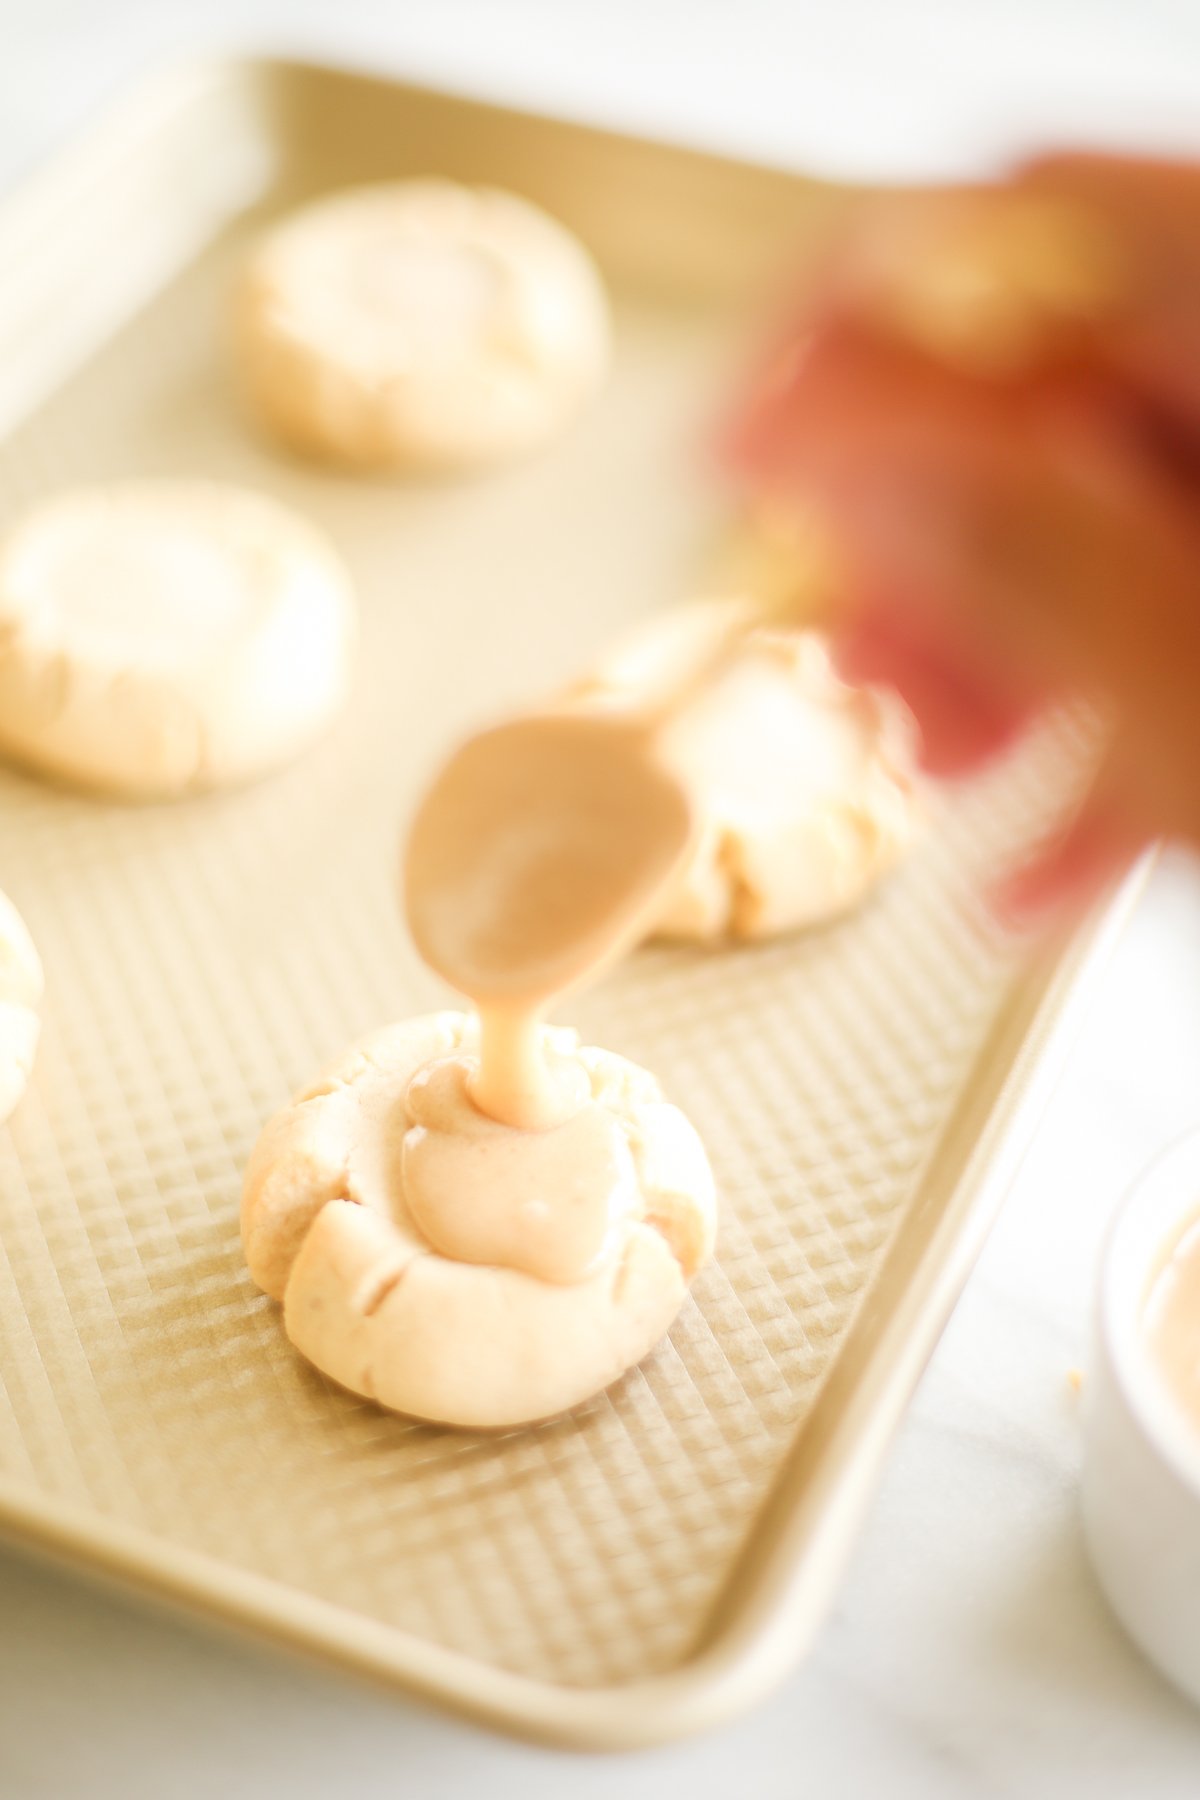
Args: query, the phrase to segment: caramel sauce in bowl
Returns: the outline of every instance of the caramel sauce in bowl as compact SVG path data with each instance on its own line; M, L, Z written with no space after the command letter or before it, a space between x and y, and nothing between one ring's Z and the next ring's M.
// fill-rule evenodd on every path
M1174 1684L1200 1704L1200 1415L1195 1406L1200 1374L1188 1361L1200 1347L1200 1323L1189 1304L1200 1294L1200 1130L1171 1145L1139 1178L1117 1212L1102 1256L1095 1317L1093 1356L1085 1384L1085 1435L1082 1500L1084 1530L1093 1565L1109 1602L1135 1642Z

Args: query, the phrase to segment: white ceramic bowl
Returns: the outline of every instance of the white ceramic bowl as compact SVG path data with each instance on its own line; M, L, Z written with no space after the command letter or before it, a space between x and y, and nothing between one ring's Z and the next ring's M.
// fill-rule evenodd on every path
M1085 1533L1094 1567L1111 1605L1139 1647L1183 1691L1200 1704L1200 1428L1194 1431L1172 1400L1149 1352L1141 1322L1148 1287L1185 1224L1200 1211L1200 1130L1196 1130L1174 1144L1148 1168L1122 1203L1109 1233L1101 1260L1093 1360L1085 1387L1085 1445L1082 1496Z

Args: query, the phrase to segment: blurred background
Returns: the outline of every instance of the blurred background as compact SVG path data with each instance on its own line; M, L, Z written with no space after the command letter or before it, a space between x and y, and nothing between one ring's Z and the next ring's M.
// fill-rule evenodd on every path
M241 46L271 47L403 72L411 78L487 92L554 112L584 116L844 177L886 180L925 179L984 168L1022 144L1101 137L1113 144L1200 147L1200 7L1182 0L826 0L0 0L0 176L35 157L96 101L148 66L200 51Z

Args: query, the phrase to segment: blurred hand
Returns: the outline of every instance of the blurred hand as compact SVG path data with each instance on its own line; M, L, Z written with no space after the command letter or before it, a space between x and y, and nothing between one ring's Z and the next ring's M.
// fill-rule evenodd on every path
M1090 155L1044 158L995 188L903 195L865 203L821 274L815 290L740 408L730 438L735 468L774 503L817 504L834 531L846 582L838 658L850 678L894 684L917 715L929 768L946 775L970 770L1002 748L1051 700L1080 691L1100 701L1113 722L1108 753L1092 790L1066 837L1013 880L1006 902L1017 913L1087 894L1152 837L1169 834L1200 844L1200 168Z

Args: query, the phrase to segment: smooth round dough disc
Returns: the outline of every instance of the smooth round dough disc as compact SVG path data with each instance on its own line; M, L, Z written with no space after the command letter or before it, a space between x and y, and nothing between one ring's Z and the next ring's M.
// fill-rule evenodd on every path
M913 721L899 701L889 694L843 684L832 667L825 639L818 631L757 629L744 638L725 669L660 732L659 751L689 792L699 823L694 853L667 897L653 934L683 940L759 939L826 922L856 906L906 851L920 820ZM673 608L632 636L566 699L571 706L625 710L653 704L701 660L739 601L711 601Z
M32 510L0 540L0 749L25 764L73 783L133 798L167 797L249 780L291 759L325 729L347 696L356 630L350 577L326 537L276 500L229 485L157 479L67 492Z
M236 346L244 388L262 420L294 448L355 466L450 470L484 464L522 452L553 435L599 385L608 361L609 317L605 293L592 259L572 235L534 205L503 191L424 179L344 191L302 209L268 232L251 258L236 301Z
M267 1124L249 1160L243 1192L242 1236L250 1273L261 1288L282 1302L284 1330L302 1355L343 1386L409 1416L466 1427L497 1429L561 1414L605 1388L647 1355L670 1328L694 1274L711 1255L717 1219L714 1180L698 1135L681 1111L665 1101L652 1075L610 1052L580 1047L571 1031L546 1032L557 1052L579 1058L592 1094L626 1136L636 1178L627 1205L613 1221L602 1256L583 1278L567 1283L538 1278L522 1268L457 1259L437 1251L418 1225L404 1193L398 1149L411 1125L405 1100L411 1076L432 1061L474 1051L477 1022L454 1012L405 1020L360 1043ZM569 1196L530 1192L531 1206L570 1204Z
M33 1064L40 1028L39 1010L43 989L43 973L39 956L22 918L11 901L0 892L0 1121L9 1117L23 1093Z

